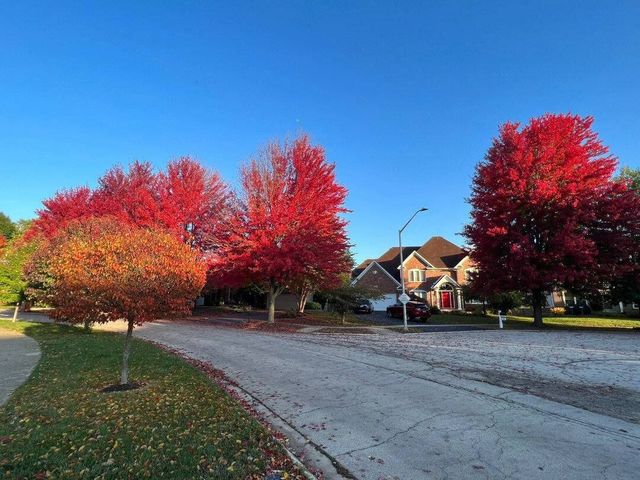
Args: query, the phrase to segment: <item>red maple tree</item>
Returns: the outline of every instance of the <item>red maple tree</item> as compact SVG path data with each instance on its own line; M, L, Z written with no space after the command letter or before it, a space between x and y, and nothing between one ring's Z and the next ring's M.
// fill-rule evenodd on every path
M275 299L286 288L298 288L306 282L321 282L327 286L339 282L339 274L349 270L348 241L345 229L346 221L340 216L347 211L343 205L348 191L337 183L333 165L326 161L324 149L320 146L311 145L307 136L302 136L286 144L272 143L264 152L241 171L243 194L237 205L235 214L229 217L220 246L212 260L212 269L219 284L233 284L254 283L262 286L268 294L268 321L274 323Z
M158 176L150 163L134 161L129 167L128 171L124 171L121 167L117 166L106 172L98 181L98 187L93 193L92 198L93 214L97 216L110 215L127 224L142 227L158 226L161 222L160 188Z
M71 221L89 217L93 215L92 192L88 187L80 187L72 189L59 191L52 197L43 201L43 208L37 211L38 216L32 223L26 234L29 239L38 234L42 234L45 238L51 238L60 230L65 228Z
M59 192L53 197L44 201L43 206L32 226L30 236L39 233L50 239L73 220L105 216L115 217L122 222L134 226L163 228L172 232L191 245L205 249L213 241L218 222L226 210L230 197L226 186L217 173L208 170L195 160L184 157L169 163L166 172L156 173L150 163L133 162L126 171L120 167L115 167L106 172L98 181L98 187L94 190L85 187Z
M159 173L159 202L161 211L160 215L161 223L169 229L179 234L185 242L205 250L213 248L220 222L226 215L231 197L228 187L221 178L218 173L209 171L198 162L188 157L183 157L169 163L166 173Z
M612 179L617 162L592 129L593 118L573 115L548 115L533 119L523 128L517 123L506 123L476 170L470 202L472 222L464 229L478 270L474 280L475 290L491 293L514 290L529 293L534 314L534 326L543 326L542 309L545 302L545 294L559 287L581 289L598 288L627 268L633 241L640 228L637 217L638 197L631 194L624 183Z

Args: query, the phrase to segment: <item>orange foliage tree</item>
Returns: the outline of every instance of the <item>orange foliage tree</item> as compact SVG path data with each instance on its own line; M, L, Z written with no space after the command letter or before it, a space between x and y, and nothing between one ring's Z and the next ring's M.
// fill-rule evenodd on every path
M157 229L143 229L123 223L111 217L102 217L72 223L55 239L47 245L47 268L50 279L47 291L47 301L55 308L53 317L74 323L93 322L103 323L125 319L127 325L120 384L128 385L128 363L134 326L155 319L183 316L192 310L194 300L205 283L206 267L195 250L182 242L172 234Z

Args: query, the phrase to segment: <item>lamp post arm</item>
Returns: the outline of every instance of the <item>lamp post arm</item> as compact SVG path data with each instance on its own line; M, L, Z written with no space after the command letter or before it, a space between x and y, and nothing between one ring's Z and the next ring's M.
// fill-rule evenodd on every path
M401 234L403 231L408 225L415 217L416 215L422 211L424 210L422 209L418 210L411 216L411 217L403 226L399 231Z
M408 221L402 226L398 233L399 241L400 265L400 271L401 283L402 295L405 296L404 264L403 249L401 236L403 231L415 217L419 213L428 209L423 207L415 211ZM403 305L403 318L404 330L408 331L407 318L406 303L402 301Z

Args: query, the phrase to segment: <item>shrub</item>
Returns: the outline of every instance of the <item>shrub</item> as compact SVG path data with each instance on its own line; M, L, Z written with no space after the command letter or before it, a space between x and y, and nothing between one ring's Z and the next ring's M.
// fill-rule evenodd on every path
M442 313L439 307L435 306L431 306L430 309L430 313L433 314L440 314Z
M506 292L502 293L496 294L490 296L488 300L489 305L493 311L501 311L502 313L506 313L515 308L520 307L523 303L523 299L522 295L518 292Z
M320 303L313 301L309 302L308 301L305 305L305 310L320 310L322 309L322 305Z
M563 307L553 307L550 309L550 313L554 315L564 315L565 313L565 308Z

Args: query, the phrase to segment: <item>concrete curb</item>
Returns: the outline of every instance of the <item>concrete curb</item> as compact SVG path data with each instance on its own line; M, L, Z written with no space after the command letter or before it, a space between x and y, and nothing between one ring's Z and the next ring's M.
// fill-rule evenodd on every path
M349 471L321 447L312 441L283 418L243 388L231 382L221 380L225 388L247 401L258 414L276 430L284 435L288 439L292 449L283 446L294 463L302 469L306 477L310 480L317 480L316 476L307 468L307 464L322 472L323 479L330 480L358 480Z

